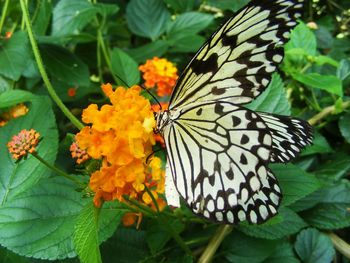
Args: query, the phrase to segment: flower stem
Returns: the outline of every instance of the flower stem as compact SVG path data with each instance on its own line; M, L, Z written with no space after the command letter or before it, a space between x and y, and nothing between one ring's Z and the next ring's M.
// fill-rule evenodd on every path
M9 2L9 0L5 0L5 1L2 11L0 23L0 35L2 31L2 27L3 28L7 13L10 0Z
M222 225L220 226L219 226L216 232L204 251L198 261L198 263L206 263L211 262L216 251L224 239L233 229L233 227L229 225Z
M72 176L68 174L56 167L52 165L46 161L36 153L35 152L30 154L35 157L37 159L47 167L59 175L64 177L74 182L78 185L85 188L86 187L84 183L83 183L79 180L73 176Z
M84 126L69 110L63 103L55 91L49 79L45 69L43 63L37 43L34 36L30 20L27 6L25 0L20 0L21 7L27 30L30 41L34 55L39 71L47 89L50 95L53 100L61 110L66 117L79 129L82 129Z

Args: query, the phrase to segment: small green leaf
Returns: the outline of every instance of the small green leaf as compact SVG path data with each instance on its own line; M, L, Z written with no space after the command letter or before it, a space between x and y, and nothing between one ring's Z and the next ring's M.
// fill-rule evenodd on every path
M339 119L339 127L342 135L349 144L350 142L350 113L348 113L344 115Z
M281 77L276 73L272 75L272 79L266 90L256 99L250 103L245 106L252 110L257 111L266 112L284 115L290 115L290 105L287 98L286 93Z
M299 26L298 24L291 33L290 40L285 46L284 45L286 51L287 51L294 48L300 48L306 51L307 54L310 55L315 56L316 54L316 38L314 34L303 22L299 22Z
M98 13L100 13L104 18L108 18L106 17L111 16L117 13L119 10L120 9L118 5L114 4L98 3L94 5L97 9Z
M0 74L4 76L13 80L17 81L24 71L28 61L30 57L30 51L27 36L25 32L19 31L13 34L9 39L0 39L0 65L2 65L0 68Z
M8 122L4 127L0 128L1 133L0 140L0 154L1 158L0 173L0 201L1 204L6 204L6 202L14 199L19 194L31 188L40 178L49 176L51 172L48 168L31 155L29 155L27 159L16 162L15 161L7 150L6 144L11 140L12 136L17 134L23 129L31 130L32 128L39 132L42 139L37 147L37 153L44 159L51 164L55 161L58 147L58 134L54 115L50 99L46 97L38 97L40 96L32 98L29 105L29 112L25 115L19 118L14 119Z
M282 205L286 206L291 204L300 199L312 193L317 190L320 186L319 181L313 176L307 173L303 170L297 166L292 164L274 164L269 166L275 174L277 178L283 193Z
M335 252L330 238L320 232L317 229L309 228L300 232L297 237L295 245L295 249L297 253L303 262L313 263L326 262L332 262Z
M179 53L183 52L187 53L188 52L195 52L202 46L205 41L205 38L201 36L197 35L187 35L182 38L175 41L173 41L169 40L169 45L171 45L171 48L169 48L169 52L175 53ZM190 45L188 44L191 43Z
M164 0L164 2L176 11L181 13L193 10L196 5L197 5L197 1L195 0Z
M84 203L81 197L81 194L75 191L76 186L66 179L61 177L43 178L38 184L23 192L10 200L0 207L0 244L18 254L30 257L52 260L61 259L75 256L72 239L74 227L73 223L76 217L80 212ZM36 173L28 171L27 174L32 176Z
M52 36L63 36L68 35L79 34L82 29L89 23L91 22L98 11L98 9L94 7L95 6L88 1L82 0L60 0L56 5L53 10L52 29Z
M271 225L268 224L256 225L239 226L238 229L247 235L259 238L270 239L279 239L284 237L298 232L302 228L306 227L306 224L296 213L289 209L284 207L279 210L279 214L283 220L275 224Z
M331 33L328 29L322 26L321 26L315 31L318 47L322 49L329 49L331 48L333 44L334 38Z
M0 93L0 108L6 108L12 106L13 106L19 103L26 102L33 98L33 94L27 91L21 90L9 90L2 93Z
M116 75L118 79L122 79L118 81L119 86L120 85L125 86L124 82L129 86L131 86L139 83L140 79L140 72L139 72L137 63L125 52L118 48L116 48L112 50L111 55L112 73Z
M339 62L335 60L328 56L319 55L315 57L314 56L314 60L317 65L321 65L328 64L333 66L337 68L340 66Z
M313 88L321 89L326 91L332 94L335 94L339 96L343 96L343 91L342 84L341 80L337 77L332 75L322 75L318 73L298 73L296 72L292 74L293 78L304 84Z
M175 41L184 37L185 36L194 35L204 29L212 22L214 17L211 15L198 12L188 12L178 16L175 20L168 24L167 33L168 38L172 41Z
M224 254L226 259L230 262L251 263L255 263L260 262L268 258L272 254L276 247L279 241L273 240L268 240L255 238L247 236L239 232L234 231L226 237L222 244L222 250Z
M162 0L131 0L128 4L126 11L126 17L128 25L130 29L134 34L152 39L153 40L157 39L166 29L166 25L170 20L170 14Z
M152 42L136 48L127 50L126 51L130 57L131 57L138 63L143 63L148 59L150 59L156 56L160 57L166 53L169 47L167 41L163 40L157 40L154 42Z
M333 152L333 150L323 135L322 136L319 132L315 132L314 136L313 143L312 145L308 146L302 151L301 156L305 156L317 153L329 153Z
M37 3L39 6L37 7L38 11L36 16L34 17L33 24L33 30L36 34L37 35L44 35L48 28L50 24L51 17L52 11L52 2L50 1L41 1Z
M349 75L350 77L350 61L347 59L342 59L340 62L339 68L337 70L337 77L342 80L345 80Z
M93 202L88 202L82 210L76 220L74 227L74 232L73 239L75 250L77 253L81 262L84 263L98 263L102 262L100 253L99 249L98 232L98 209L94 206Z
M297 258L294 253L293 248L291 244L285 241L282 241L282 242L278 244L275 250L272 255L267 258L263 263L282 263L280 262L287 263L298 263L300 262Z
M89 77L89 70L86 64L80 60L77 56L70 52L69 50L59 46L50 44L43 44L39 46L45 66L50 75L54 77L58 80L74 87L84 86L83 87L88 86L90 82Z

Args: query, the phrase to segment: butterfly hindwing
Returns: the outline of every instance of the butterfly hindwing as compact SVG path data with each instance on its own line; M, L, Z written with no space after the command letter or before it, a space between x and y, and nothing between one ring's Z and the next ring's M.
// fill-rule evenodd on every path
M277 66L283 59L283 50L281 46L287 41L290 29L296 25L295 19L301 16L302 0L280 0L276 1L266 0L254 0L238 12L213 34L197 53L185 69L179 79L172 95L169 108L172 109L185 106L193 102L212 100L227 100L237 104L246 104L263 92L271 80L271 74L276 70Z
M230 223L237 223L239 216L243 219L244 208L251 213L255 206L260 207L261 204L269 204L275 208L268 208L263 216L259 216L259 210L255 211L260 222L265 221L268 215L276 212L279 201L273 200L261 190L276 186L268 183L271 178L275 179L266 166L271 153L272 138L263 120L255 113L249 110L225 101L215 101L203 103L195 103L188 107L183 108L171 125L164 128L164 135L173 182L178 192L194 212L212 220ZM244 216L250 221L250 215Z

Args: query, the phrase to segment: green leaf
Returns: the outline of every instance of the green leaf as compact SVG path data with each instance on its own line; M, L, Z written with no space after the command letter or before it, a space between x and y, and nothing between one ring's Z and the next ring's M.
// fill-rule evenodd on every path
M170 14L162 0L131 0L128 4L126 11L126 17L128 25L131 31L136 35L149 38L153 40L157 39L164 32L166 28L166 24L170 21Z
M176 11L181 13L189 11L195 9L193 8L197 5L196 0L164 0L164 2Z
M340 62L339 68L337 70L337 77L342 80L345 80L349 75L350 77L350 61L347 59L342 59Z
M50 23L52 11L52 2L50 1L42 1L38 2L38 8L37 6L38 11L37 14L32 22L33 24L33 30L36 34L37 35L44 35L47 30Z
M318 204L310 209L302 212L302 216L309 224L318 228L325 229L337 229L346 227L350 226L350 214L347 209L349 208L350 204L350 188L349 184L344 184L344 183L322 189L318 191L310 197Z
M30 261L26 258L16 254L4 248L0 247L0 262L9 263L29 263Z
M315 57L314 56L314 60L317 65L321 65L328 64L333 66L337 68L338 68L340 64L339 63L339 62L335 60L328 56L319 55Z
M169 48L169 52L175 53L179 53L183 52L187 53L188 52L195 52L202 46L205 41L205 38L201 36L197 35L186 35L188 36L183 36L183 38L173 41L169 40L169 45L171 45L171 48Z
M124 82L129 86L131 86L139 83L140 79L140 72L139 72L137 63L125 52L118 48L116 48L112 50L111 55L112 73L116 75L118 79L121 79L122 81L119 80L118 83L120 85L125 86Z
M268 258L272 254L276 247L279 241L273 240L267 240L255 238L247 236L242 233L235 231L233 231L230 235L226 237L222 244L222 253L224 253L226 259L230 262L251 263L260 262Z
M48 44L40 44L40 49L44 64L49 74L58 80L74 87L84 86L83 87L88 86L90 82L89 77L89 70L86 64L83 62L75 55L68 50L62 47L56 45Z
M341 80L337 77L332 75L322 75L318 73L299 73L295 72L293 73L292 74L293 78L306 85L310 86L310 87L324 90L332 94L335 94L339 96L343 96L343 91L342 84Z
M55 121L55 117L51 105L50 99L46 97L34 97L29 106L29 112L24 116L9 121L4 127L0 128L0 132L3 136L0 136L0 154L1 158L0 173L0 179L1 183L0 188L0 203L5 204L9 201L14 199L18 194L31 188L40 178L48 176L51 172L49 169L30 154L27 159L16 162L15 161L7 150L6 144L11 140L12 136L17 134L23 129L29 130L33 128L40 133L42 139L37 147L37 153L49 163L53 163L56 157L58 145L58 134Z
M300 48L306 51L307 54L310 55L315 56L316 54L316 38L314 34L303 22L299 22L299 26L298 24L292 31L290 36L290 40L284 47L286 51L287 51L294 48Z
M97 9L98 13L100 13L104 18L108 18L106 17L111 16L117 13L119 10L120 9L118 5L114 4L98 3L94 5Z
M293 211L287 208L282 208L278 211L283 220L275 224L269 225L271 224L253 225L247 225L243 226L243 225L239 226L238 229L247 235L254 237L268 239L279 239L292 234L297 233L301 229L307 226L305 222Z
M332 262L335 252L331 241L329 237L323 234L316 229L309 228L300 232L297 237L295 245L295 249L297 253L303 262L313 263L324 262Z
M29 101L30 100L34 97L33 94L27 91L21 90L9 90L2 93L0 93L0 108L6 108L20 103Z
M137 47L137 48L126 50L126 53L131 57L138 63L143 63L148 59L150 59L156 56L156 57L160 57L166 53L169 47L167 41L163 40L157 40L154 42L152 42L142 46Z
M79 34L82 29L94 19L91 19L95 16L98 11L98 9L94 7L95 6L88 1L82 0L60 0L54 8L53 12L52 27L52 36L61 36Z
M320 186L319 181L313 176L307 173L303 170L297 166L292 164L274 164L269 166L276 176L282 190L283 197L282 201L282 205L285 206L289 205L302 198L312 193L317 190Z
M349 171L350 171L350 157L349 153L338 151L333 154L327 156L327 160L321 163L314 172L317 176L317 177L329 182L333 182L338 181L342 178L347 176Z
M208 4L211 6L213 6L223 10L230 10L235 12L236 11L245 5L250 1L248 0L219 0L221 1L213 0L208 0Z
M290 115L290 105L287 98L285 89L281 78L279 74L275 73L272 77L272 79L266 90L256 99L250 103L245 106L252 110L257 111L266 112L284 115Z
M324 49L329 49L332 47L334 40L334 38L331 33L328 29L322 26L321 26L315 31L318 47Z
M263 263L282 263L280 262L287 263L299 263L299 261L296 257L293 251L293 248L289 242L284 241L280 243L279 243L276 248L272 255L267 258Z
M0 39L0 65L4 65L0 67L0 74L6 77L16 81L19 79L25 69L25 68L30 57L30 51L27 36L25 32L19 31L13 34L9 39Z
M323 135L322 136L319 132L315 132L314 135L313 144L309 146L308 146L302 151L301 156L305 156L317 153L329 153L333 152L333 150Z
M0 207L0 244L18 254L36 258L53 260L76 256L71 238L74 230L74 220L81 210L84 203L81 198L81 194L74 190L76 186L66 179L60 177L43 179L36 185L18 195L10 200ZM27 175L32 176L36 174L28 171Z
M348 113L344 115L339 119L339 125L340 131L342 135L349 144L350 142L350 113Z
M94 206L93 202L89 202L82 210L76 220L74 227L74 232L73 239L75 250L77 253L81 262L84 263L98 263L102 262L99 248L98 233L98 209Z
M175 21L168 24L167 33L169 40L174 41L181 39L186 36L194 35L204 29L213 21L214 17L211 15L198 12L188 12L178 16Z

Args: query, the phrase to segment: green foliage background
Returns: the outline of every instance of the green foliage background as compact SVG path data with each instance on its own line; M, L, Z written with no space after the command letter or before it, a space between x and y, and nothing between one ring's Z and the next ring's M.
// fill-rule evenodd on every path
M30 109L29 114L11 121L0 130L0 262L79 262L78 253L81 262L194 262L209 252L214 262L331 262L350 262L350 185L349 181L350 161L350 41L349 36L350 2L346 0L334 1L330 0L306 2L304 16L291 35L291 39L285 46L285 60L267 90L256 100L249 105L250 109L296 116L309 120L315 131L314 144L304 150L299 158L292 164L271 166L280 183L284 196L279 215L266 223L258 226L242 224L231 229L196 218L185 208L144 218L139 229L122 227L120 221L127 208L117 203L106 203L100 211L92 207L91 197L84 196L74 184L56 175L32 157L23 162L14 162L5 146L12 136L23 129L35 128L44 137L37 151L47 162L54 164L72 174L77 173L68 152L71 136L66 135L78 131L50 99L33 55L19 1L2 0L1 7L0 32L13 31L11 39L0 38L0 113L23 101ZM180 71L206 39L224 20L248 1L242 0L155 0L107 1L63 0L57 1L33 0L28 2L30 18L45 68L59 97L78 118L82 109L92 102L103 103L105 99L100 92L100 83L108 81L122 85L116 74L129 85L142 83L138 65L155 56L165 57L176 64ZM76 96L68 97L67 90L76 87ZM311 29L307 22L315 22L319 28ZM215 251L215 241L219 247Z

